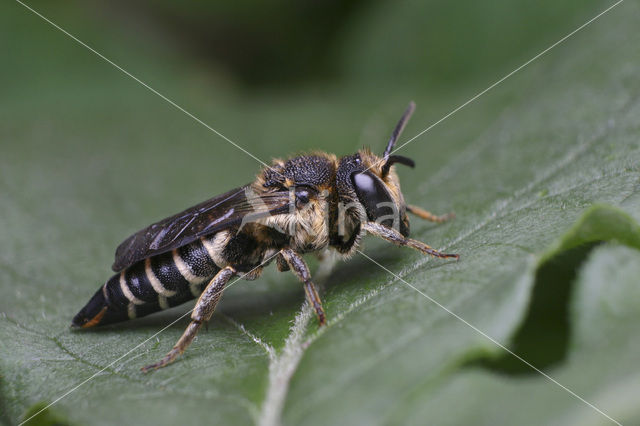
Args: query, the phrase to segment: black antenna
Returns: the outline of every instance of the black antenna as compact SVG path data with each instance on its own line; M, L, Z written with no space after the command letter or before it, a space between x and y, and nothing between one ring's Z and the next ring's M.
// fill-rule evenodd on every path
M408 121L412 115L415 109L415 102L411 101L408 106L400 120L397 124L393 132L385 150L383 154L383 159L387 160L392 151L395 144L405 127Z
M388 174L391 166L395 163L402 164L414 168L415 166L415 162L409 158L403 156L395 155L390 155L381 170L381 176L384 177Z

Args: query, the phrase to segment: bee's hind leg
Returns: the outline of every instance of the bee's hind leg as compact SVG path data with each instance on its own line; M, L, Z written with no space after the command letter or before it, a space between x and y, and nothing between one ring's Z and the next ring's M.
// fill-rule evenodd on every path
M319 325L323 326L326 322L326 317L323 309L321 300L312 281L309 269L301 255L292 250L287 248L280 251L280 254L288 266L301 282L303 282L306 296L308 302L314 309L318 318Z
M208 284L200 296L191 314L192 320L176 344L163 359L156 363L143 367L141 371L146 372L151 370L161 368L173 362L178 356L182 354L194 339L200 327L209 320L213 314L217 304L227 283L236 273L234 268L227 266L218 272L212 280Z
M406 205L407 211L425 220L437 223L442 223L454 218L456 213L450 213L443 215L436 215L428 211L417 206L411 205Z
M459 259L459 254L452 254L442 253L434 249L428 245L420 241L405 237L398 231L375 222L367 222L362 225L364 230L369 233L384 239L396 245L410 247L435 257L444 258L452 258Z

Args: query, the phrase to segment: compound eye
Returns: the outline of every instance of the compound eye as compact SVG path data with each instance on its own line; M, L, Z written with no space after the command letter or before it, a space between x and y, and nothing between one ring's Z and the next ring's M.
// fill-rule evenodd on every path
M364 172L356 172L351 175L351 179L358 198L365 208L369 220L375 220L382 216L389 215L393 215L394 211L392 199L383 182L366 171ZM386 225L387 223L382 223Z

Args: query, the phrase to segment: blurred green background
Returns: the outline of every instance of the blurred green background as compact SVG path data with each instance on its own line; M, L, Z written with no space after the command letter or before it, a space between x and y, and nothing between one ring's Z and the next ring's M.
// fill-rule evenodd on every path
M161 357L183 331L184 320L115 364L110 363L183 313L189 306L93 333L71 333L67 327L72 316L109 275L114 249L124 237L149 223L253 179L260 164L18 3L8 0L0 4L0 291L0 422L15 425L98 371L100 375L34 419L32 424L194 423L275 424L398 424L611 424L608 419L508 356L495 345L360 256L340 265L322 287L330 325L319 331L302 306L304 293L293 277L269 271L255 283L242 282L228 291L207 333L202 334L178 364L143 377L137 368ZM415 254L368 241L366 253L622 422L640 419L631 396L640 392L640 378L629 373L639 352L632 336L638 319L637 252L624 246L639 247L636 221L640 217L638 123L638 4L629 0L411 143L401 153L416 159L417 169L400 171L406 199L441 214L455 209L458 219L441 227L412 221L414 237L464 255L460 264L431 262ZM316 149L347 155L366 144L380 153L393 126L411 99L419 106L401 141L409 139L609 6L607 1L388 1L378 0L183 2L135 1L28 1L30 7L264 161ZM621 211L604 209L582 216L595 203L611 204ZM587 246L558 243L575 240Z

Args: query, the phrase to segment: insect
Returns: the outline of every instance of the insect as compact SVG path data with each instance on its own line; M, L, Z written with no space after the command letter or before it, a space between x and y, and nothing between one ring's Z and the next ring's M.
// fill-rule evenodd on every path
M457 254L440 253L425 243L409 238L408 212L432 222L443 222L453 215L437 216L425 210L405 203L394 167L396 163L414 167L414 162L408 158L390 153L415 108L412 101L393 131L382 158L363 148L355 154L338 158L333 154L319 153L294 157L287 160L273 160L272 165L261 170L254 182L203 202L182 212L151 225L130 236L117 248L112 269L116 272L94 295L73 319L72 326L86 328L138 318L198 298L191 315L191 322L173 348L158 362L142 368L144 372L166 366L186 350L203 324L210 320L226 285L235 275L248 280L256 279L265 267L275 259L279 271L291 270L303 285L308 303L315 310L320 326L326 323L326 315L302 254L331 249L346 257L354 253L366 232L400 246L407 246L438 258L460 258Z

